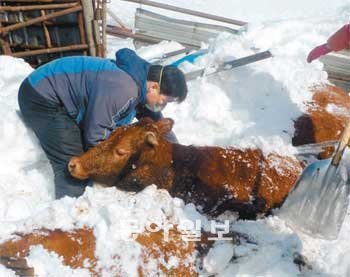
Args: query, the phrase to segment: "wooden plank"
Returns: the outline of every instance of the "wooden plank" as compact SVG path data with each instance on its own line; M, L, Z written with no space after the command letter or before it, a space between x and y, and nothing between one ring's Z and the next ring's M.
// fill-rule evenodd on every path
M58 1L56 0L1 0L1 2L6 3L17 3L15 4L20 3L53 3ZM80 2L76 0L66 0L63 2L70 2L68 3L75 2Z
M107 35L106 31L107 21L107 5L105 0L102 0L102 20L101 24L102 32L102 42L103 52L101 57L105 57L107 52Z
M42 26L44 31L45 41L46 39L46 44L47 48L51 48L52 46L49 32L47 27L45 23L45 22L46 21L42 22ZM43 16L47 15L45 14L45 10L40 10L42 16Z
M35 5L15 6L0 6L0 12L3 11L11 12L22 11L38 10L51 9L60 9L73 7L79 5L76 3L66 3L62 4L55 4L39 5Z
M213 20L227 23L240 26L244 26L247 25L247 22L232 19L214 15L183 8L178 7L166 4L163 4L151 1L145 0L122 0L124 1L147 5L159 8L164 9L170 10L182 13L189 14L194 16L201 17Z
M55 53L60 52L75 51L88 49L88 45L86 44L80 44L78 45L72 45L68 46L45 49L29 51L17 52L13 53L12 56L17 57L24 57L37 55Z
M5 27L1 27L0 30L0 34L4 35L5 34L11 31L13 31L24 27L29 26L36 23L40 23L46 20L52 19L57 17L76 12L82 10L82 8L80 5L75 7L66 9L43 16L42 16L19 23Z
M220 64L218 68L215 72L211 72L211 73L207 75L211 75L222 71L229 70L234 68L252 63L258 61L272 57L272 55L270 51L266 51L251 55L245 57L230 61ZM186 80L190 81L202 76L205 72L205 69L198 69L200 70L193 71L185 74Z
M132 30L127 27L126 26L118 16L109 9L107 7L107 11L106 11L109 16L121 27L127 30L131 30L130 31Z
M12 54L10 46L8 42L0 38L0 45L2 49L2 54L6 55L10 55Z
M7 267L16 268L27 268L27 262L25 258L9 257L0 256L0 264L1 264Z
M78 21L78 25L80 38L80 42L81 44L85 44L87 43L86 40L84 26L83 17L82 12L79 12L78 15L77 19ZM84 51L83 54L86 55L87 55L87 51Z
M102 37L100 31L100 26L98 20L93 20L94 39L95 41L96 56L98 56L103 57L103 53L104 51L102 41Z
M7 268L14 271L18 276L34 277L35 275L34 268L29 267L25 258L11 257L0 257L0 264L4 265Z
M14 47L18 48L34 50L39 49L44 49L47 47L44 45L37 45L25 44L11 43L13 44L9 44L11 48L15 48Z
M75 22L55 22L51 20L45 20L45 21L32 24L29 26L42 26L42 23L44 23L48 26L63 27L73 27L77 25ZM1 24L6 26L16 24L24 22L22 21L13 21L15 20L8 21L4 21L0 20L0 22Z

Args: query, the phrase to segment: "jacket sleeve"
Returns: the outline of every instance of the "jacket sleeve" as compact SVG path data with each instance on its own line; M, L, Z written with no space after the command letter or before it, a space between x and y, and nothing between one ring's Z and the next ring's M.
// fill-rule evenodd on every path
M136 117L138 120L144 117L149 117L155 121L157 121L163 118L163 116L161 112L155 112L151 111L148 109L143 105L139 104L139 105L137 108L137 112ZM174 132L172 131L170 131L170 132L165 135L167 136L165 136L167 140L173 143L178 143L178 140Z
M116 75L118 76L105 76L96 81L95 90L90 92L87 106L83 122L83 139L85 148L87 149L94 146L100 142L108 138L111 133L117 126L117 122L130 114L130 110L138 96L138 88L135 82L131 78L127 78L124 76Z
M333 51L338 51L342 50L346 48L349 48L350 44L350 24L346 24L332 35L327 41L327 47Z

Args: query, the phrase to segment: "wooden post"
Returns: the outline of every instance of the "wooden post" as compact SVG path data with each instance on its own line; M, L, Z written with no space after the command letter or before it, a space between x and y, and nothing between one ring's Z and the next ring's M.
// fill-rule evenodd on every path
M88 48L88 45L84 44L80 44L78 45L74 45L61 47L46 49L35 50L31 51L27 51L12 53L12 56L17 57L24 57L38 55L43 54L47 54L61 52L74 51L86 49Z
M81 0L81 2L83 6L83 10L85 27L86 34L89 48L90 55L92 56L96 56L96 52L95 43L93 35L93 27L94 13L92 4L92 0Z
M83 17L82 12L79 12L78 15L78 23L80 38L80 43L82 44L86 44L86 40L84 26ZM88 52L84 51L84 55L87 55L87 53Z
M34 268L29 267L25 258L15 257L7 257L1 256L0 259L0 263L9 269L13 270L15 272L16 276L21 276L32 277L36 276L35 273Z
M44 34L46 42L46 44L47 48L51 48L52 46L49 32L47 27L45 23L45 20L44 22L43 20L42 25L44 32ZM45 16L45 12L46 11L42 10L40 11L42 16Z
M11 55L12 53L9 43L4 40L0 38L0 45L2 48L3 53L1 54L7 55Z
M5 34L11 31L12 31L28 26L32 25L36 23L40 23L46 20L54 18L68 14L76 12L82 10L82 8L80 5L75 7L66 9L56 12L43 16L42 16L19 23L15 24L5 27L0 28L0 34Z
M151 6L163 9L170 10L177 12L188 14L195 16L201 17L214 20L232 24L240 26L243 26L247 24L247 22L232 19L214 15L209 14L192 10L178 7L166 4L163 4L152 1L146 0L121 0L123 1L132 2Z
M101 39L102 40L100 31L99 26L98 20L93 20L93 24L94 36L96 48L96 56L103 56L103 47L101 43Z
M7 3L5 2L12 3L29 3L27 2L34 3L32 2L37 3L53 3L58 1L56 0L2 0L1 2ZM76 0L65 0L65 2L76 2Z
M101 0L103 1L102 4L102 38L103 50L102 57L105 57L106 55L107 50L106 47L107 41L107 37L106 30L107 22L106 18L107 10L106 0Z

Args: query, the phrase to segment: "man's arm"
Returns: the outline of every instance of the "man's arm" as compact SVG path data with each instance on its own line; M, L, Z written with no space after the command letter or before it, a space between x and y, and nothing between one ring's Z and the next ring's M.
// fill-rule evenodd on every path
M327 41L327 46L333 51L339 51L349 47L350 41L350 24L346 24L332 35Z
M135 82L124 72L118 73L114 72L112 77L107 75L97 80L96 91L90 93L86 111L85 112L83 124L83 136L85 148L90 148L102 141L108 138L111 133L117 126L117 122L130 115L130 107L132 106L138 95L138 88Z
M350 24L346 24L332 35L328 38L327 42L312 49L308 55L307 60L309 63L318 58L330 52L335 51L339 51L349 47L350 45Z

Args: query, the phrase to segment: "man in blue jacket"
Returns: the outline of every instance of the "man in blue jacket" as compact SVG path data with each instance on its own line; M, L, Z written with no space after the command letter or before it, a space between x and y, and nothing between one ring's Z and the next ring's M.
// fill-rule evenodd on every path
M91 181L80 181L71 177L67 169L67 163L71 157L79 155L85 150L108 138L112 131L119 126L130 123L133 119L148 116L156 120L162 118L161 111L168 102L181 102L187 97L187 88L184 75L177 67L169 66L151 65L129 49L121 49L116 54L116 60L82 56L67 57L55 60L38 68L27 77L20 86L18 99L20 108L24 121L34 132L38 138L53 168L55 185L56 198L60 198L66 195L75 197L81 195L87 185L91 185ZM170 134L169 139L176 140L175 134Z

